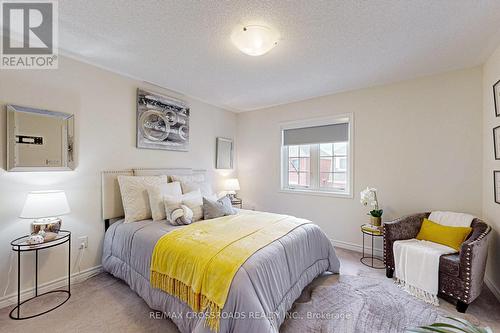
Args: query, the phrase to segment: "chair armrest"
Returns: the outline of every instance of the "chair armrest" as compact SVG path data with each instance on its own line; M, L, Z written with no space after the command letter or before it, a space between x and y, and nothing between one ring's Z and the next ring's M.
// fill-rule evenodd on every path
M478 297L481 291L484 280L488 250L488 239L491 229L486 223L476 218L472 222L471 226L473 229L471 236L461 245L460 252L460 277L463 282L464 280L464 293L465 303L470 304L474 299Z
M393 249L393 243L398 240L402 240L415 238L419 231L424 218L428 217L431 213L419 213L400 218L391 222L384 222L383 230L384 234L384 262L386 266L391 269L394 269Z

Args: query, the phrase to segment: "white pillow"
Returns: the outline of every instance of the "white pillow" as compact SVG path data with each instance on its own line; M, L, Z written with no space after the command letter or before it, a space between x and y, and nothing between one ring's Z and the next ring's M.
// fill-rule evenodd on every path
M189 193L199 189L203 196L213 196L214 192L210 183L206 181L204 175L200 174L196 175L187 175L171 176L172 181L179 181L181 184L183 194L184 193Z
M185 194L179 197L171 196L164 196L164 203L166 211L166 216L168 217L174 209L178 208L182 205L189 207L193 213L193 222L203 219L203 198L199 189Z
M164 220L166 217L166 212L163 198L166 196L181 197L182 193L181 187L179 182L173 182L171 183L162 183L158 185L149 186L147 189L149 197L149 201L152 214L152 219L155 221Z
M117 176L125 215L125 223L133 222L152 218L152 215L147 188L153 186L159 186L163 183L167 183L168 177L166 176Z

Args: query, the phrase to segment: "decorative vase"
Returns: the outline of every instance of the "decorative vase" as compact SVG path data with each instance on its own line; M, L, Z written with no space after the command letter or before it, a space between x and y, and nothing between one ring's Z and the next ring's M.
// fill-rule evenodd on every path
M41 235L44 239L44 241L49 241L56 238L61 228L62 222L61 218L47 218L45 219L39 219L32 222L31 227L31 235Z
M381 217L378 217L370 216L371 220L371 224L375 226L381 226Z

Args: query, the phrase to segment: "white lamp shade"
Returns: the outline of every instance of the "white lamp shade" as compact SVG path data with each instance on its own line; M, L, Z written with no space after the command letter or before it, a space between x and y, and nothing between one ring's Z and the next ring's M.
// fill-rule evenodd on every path
M249 25L237 30L232 34L231 39L233 43L239 50L248 55L253 56L259 56L268 52L277 45L280 35L277 31L269 27L258 25Z
M240 189L240 187L239 182L237 178L230 178L225 181L225 190L228 191L239 191Z
M53 190L49 191L35 191L29 192L19 218L33 219L53 217L64 215L70 213L70 208L64 191L60 190Z

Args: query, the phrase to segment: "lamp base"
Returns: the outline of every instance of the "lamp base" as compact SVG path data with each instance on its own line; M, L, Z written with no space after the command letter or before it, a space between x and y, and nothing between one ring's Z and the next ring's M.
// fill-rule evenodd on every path
M233 200L237 200L239 199L236 194L237 193L229 193L226 195L230 198L229 199L233 201Z
M56 238L59 231L61 229L62 221L60 218L55 217L53 218L45 218L34 220L31 224L31 235L41 235L44 237L44 241L48 241Z

